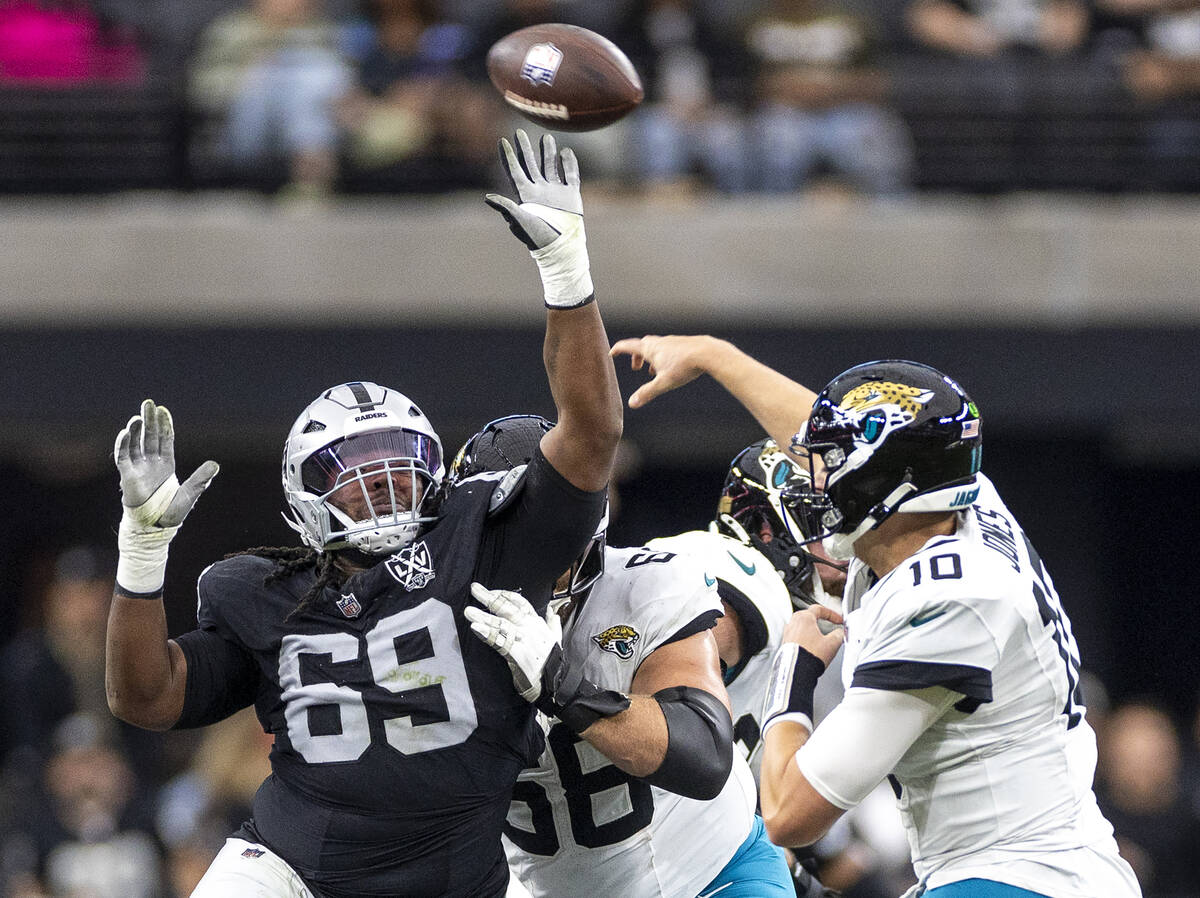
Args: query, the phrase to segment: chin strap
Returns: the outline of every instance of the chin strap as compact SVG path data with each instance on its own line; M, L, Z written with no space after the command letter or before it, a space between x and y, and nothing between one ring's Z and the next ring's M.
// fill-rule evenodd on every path
M902 482L883 500L872 508L856 528L849 533L834 533L822 542L830 556L839 561L847 561L854 557L854 543L865 533L881 524L896 511L898 505L908 496L918 491L911 479L910 470Z

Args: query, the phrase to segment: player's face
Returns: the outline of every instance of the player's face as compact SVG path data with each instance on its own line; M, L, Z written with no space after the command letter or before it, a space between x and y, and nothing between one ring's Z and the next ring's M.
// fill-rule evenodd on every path
M370 520L373 512L376 517L390 516L394 513L412 510L424 496L424 482L407 470L387 472L385 463L373 466L368 465L363 469L361 482L356 479L342 486L330 495L328 501L344 512L355 522Z
M826 592L832 595L842 596L846 580L846 564L839 562L835 562L827 553L822 542L818 540L806 545L806 549L809 553L817 558L830 562L830 564L815 564L814 568L820 577L822 586ZM838 565L836 567L830 566L834 564Z

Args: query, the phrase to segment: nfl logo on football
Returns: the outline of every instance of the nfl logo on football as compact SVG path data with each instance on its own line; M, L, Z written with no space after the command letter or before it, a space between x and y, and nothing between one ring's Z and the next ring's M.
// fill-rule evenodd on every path
M539 84L552 85L563 58L563 53L551 43L536 44L529 49L526 55L521 72L522 77L534 85Z

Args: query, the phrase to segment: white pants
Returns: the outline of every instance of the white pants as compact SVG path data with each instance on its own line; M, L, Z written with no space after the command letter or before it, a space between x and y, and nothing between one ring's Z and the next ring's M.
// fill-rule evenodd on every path
M265 846L238 838L229 838L221 849L192 893L190 898L315 898L293 869L281 858Z

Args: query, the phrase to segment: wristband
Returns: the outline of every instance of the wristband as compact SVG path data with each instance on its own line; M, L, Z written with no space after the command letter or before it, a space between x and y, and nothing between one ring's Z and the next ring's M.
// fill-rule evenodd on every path
M771 726L784 720L801 723L811 732L813 728L813 698L817 681L826 669L825 663L796 643L784 643L774 655L768 687L764 700L761 732L764 739Z

